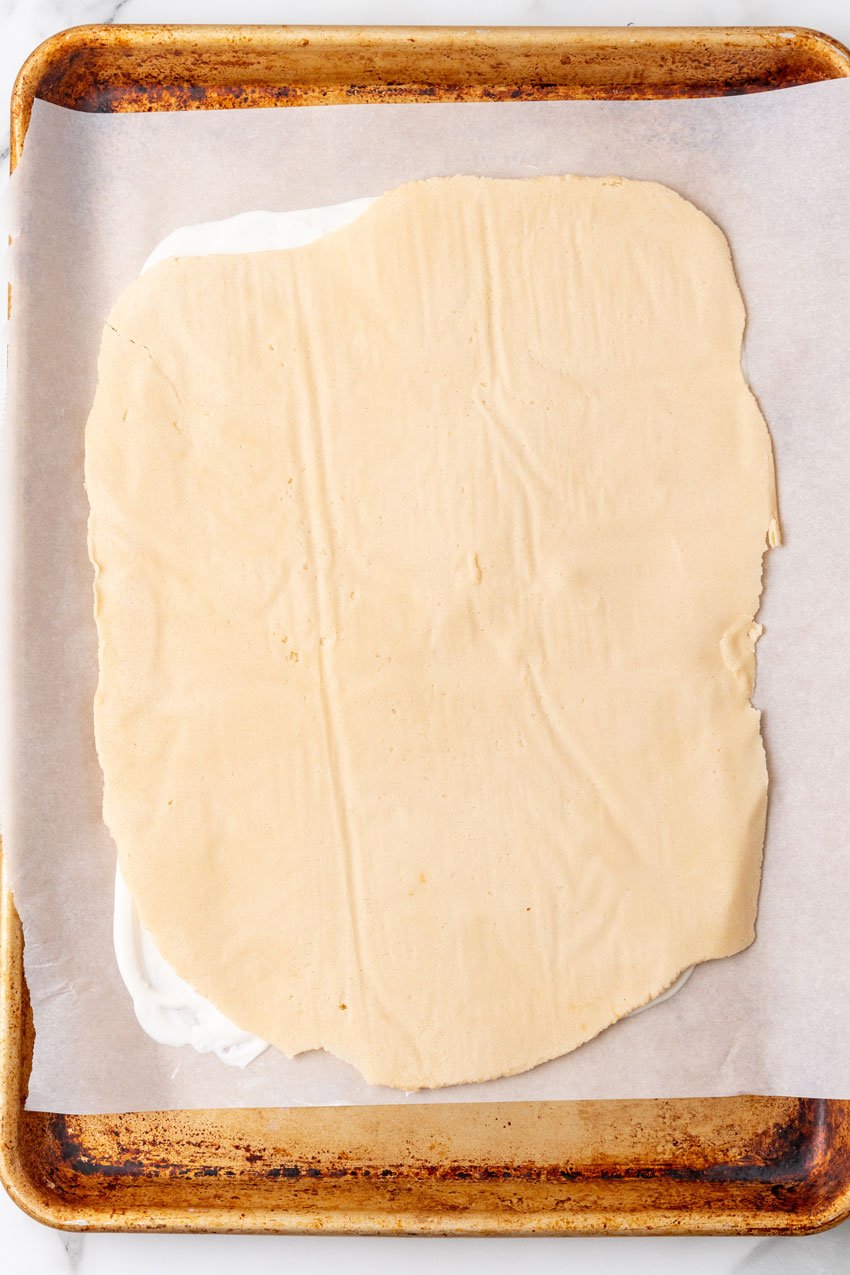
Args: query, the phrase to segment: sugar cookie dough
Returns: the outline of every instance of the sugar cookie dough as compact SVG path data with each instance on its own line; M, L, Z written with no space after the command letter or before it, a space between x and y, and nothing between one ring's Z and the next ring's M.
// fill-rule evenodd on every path
M724 235L703 214L664 186L613 179L551 177L525 181L455 178L414 183L382 197L350 225L296 250L166 260L131 284L105 326L85 455L100 664L94 726L104 777L104 814L143 922L174 969L239 1026L291 1054L322 1047L352 1062L369 1081L412 1090L515 1073L574 1048L669 986L689 964L738 952L753 940L768 780L752 691L763 551L778 538L770 435L740 368L744 310Z

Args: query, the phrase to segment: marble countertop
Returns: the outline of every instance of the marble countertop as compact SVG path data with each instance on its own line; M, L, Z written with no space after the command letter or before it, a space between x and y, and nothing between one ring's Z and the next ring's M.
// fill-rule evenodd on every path
M822 1235L793 1239L708 1238L492 1239L355 1239L292 1237L70 1235L52 1231L24 1216L0 1189L0 1268L23 1275L99 1275L185 1272L212 1275L238 1269L241 1275L265 1272L395 1271L401 1267L410 1275L444 1266L467 1275L487 1271L580 1272L584 1275L618 1275L621 1271L662 1275L688 1269L689 1275L837 1273L850 1269L850 1222ZM825 30L850 45L850 7L842 0L583 0L366 0L227 0L0 0L0 99L7 103L14 76L29 51L47 36L66 27L91 22L233 22L572 25L760 24L809 26Z

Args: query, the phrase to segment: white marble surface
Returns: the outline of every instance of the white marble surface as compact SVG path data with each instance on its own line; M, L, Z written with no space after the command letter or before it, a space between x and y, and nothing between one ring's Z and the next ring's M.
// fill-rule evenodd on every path
M0 1270L16 1275L114 1275L169 1275L173 1272L212 1275L237 1270L243 1275L265 1272L393 1272L402 1267L409 1275L444 1268L470 1275L501 1271L576 1272L582 1275L674 1274L686 1269L690 1275L835 1275L850 1270L850 1223L822 1235L797 1239L656 1238L547 1240L355 1239L280 1237L67 1235L44 1228L21 1213L0 1189ZM49 0L0 0L0 100L4 112L15 73L29 51L45 37L65 27L90 22L230 22L586 25L745 24L802 25L824 29L850 45L850 6L843 0L608 0L289 0ZM5 168L5 139L0 138L0 167Z

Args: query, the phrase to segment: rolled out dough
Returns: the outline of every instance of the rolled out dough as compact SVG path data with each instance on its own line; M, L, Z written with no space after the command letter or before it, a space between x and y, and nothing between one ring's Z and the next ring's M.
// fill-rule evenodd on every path
M239 1025L292 1054L322 1046L355 1064L368 1081L412 1089L512 1074L574 1048L665 989L689 964L734 953L753 941L768 781L752 691L763 551L777 536L770 436L739 364L745 313L723 233L692 205L656 183L551 176L529 181L452 178L413 183L381 198L351 225L301 249L164 261L120 297L105 328L85 454L100 664L94 727L104 775L104 814L144 923L174 969Z

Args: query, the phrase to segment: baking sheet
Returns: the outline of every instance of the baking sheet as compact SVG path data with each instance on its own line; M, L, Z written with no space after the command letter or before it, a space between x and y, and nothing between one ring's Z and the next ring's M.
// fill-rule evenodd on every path
M850 545L846 534L850 503L850 237L846 234L850 170L850 82L840 81L739 98L696 101L386 105L91 116L36 102L23 158L13 181L13 220L22 227L16 250L5 455L10 488L9 648L3 698L8 741L3 804L6 852L26 939L25 962L37 1030L28 1106L79 1113L170 1108L424 1101L711 1096L747 1092L850 1098L850 970L845 949L850 927ZM141 1033L115 966L110 940L114 849L100 817L101 781L90 726L96 657L82 472L84 423L93 392L100 328L107 311L159 239L178 226L260 208L304 208L378 193L411 178L461 172L521 177L544 173L616 174L666 181L718 221L730 239L748 310L745 365L774 435L785 546L768 555L757 690L771 774L769 823L757 942L745 954L699 967L683 990L667 1002L610 1029L578 1051L519 1077L410 1096L366 1086L351 1067L321 1053L290 1060L271 1050L241 1073L187 1049L160 1047Z

